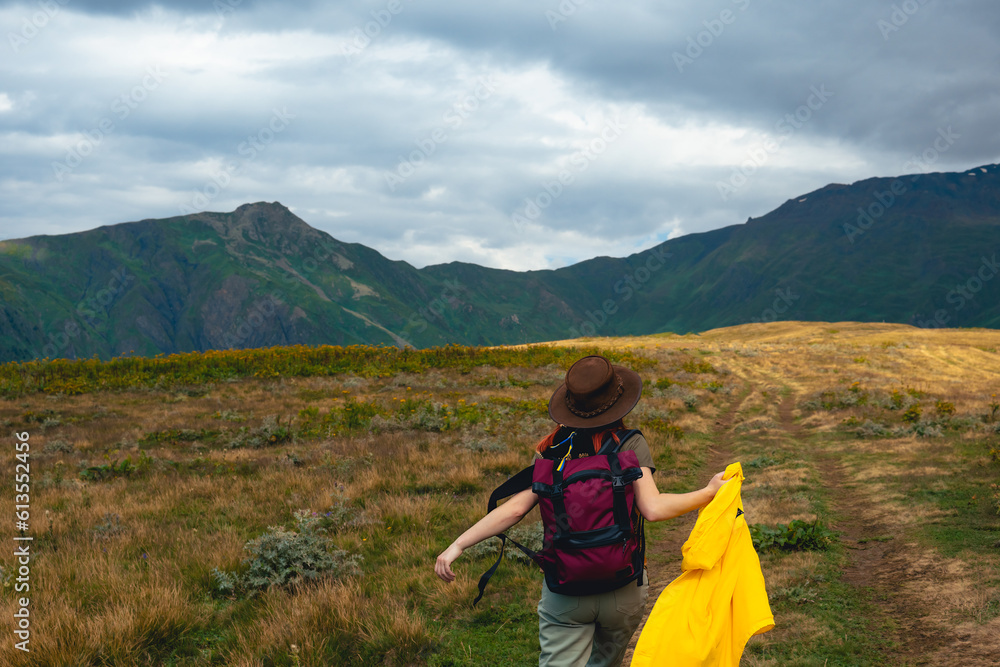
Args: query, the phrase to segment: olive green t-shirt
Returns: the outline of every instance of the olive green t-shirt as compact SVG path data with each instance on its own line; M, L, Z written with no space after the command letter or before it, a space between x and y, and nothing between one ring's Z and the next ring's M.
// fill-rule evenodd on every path
M656 471L650 449L647 442L641 433L637 433L625 441L619 450L630 450L635 451L640 467L649 467L652 473ZM536 452L535 459L543 458L542 455Z

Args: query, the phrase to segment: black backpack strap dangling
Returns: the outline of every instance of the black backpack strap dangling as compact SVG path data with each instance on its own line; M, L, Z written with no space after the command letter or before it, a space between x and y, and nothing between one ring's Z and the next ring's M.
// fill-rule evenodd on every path
M645 552L646 548L644 528L644 519L640 513L638 521L638 526L640 545L638 550L636 559L637 563L636 567L641 573L636 582L638 587L642 586L645 573Z
M489 498L487 514L495 509L498 505L499 500L513 495L531 487L534 466L532 465L516 474L494 490ZM502 533L496 536L501 540L500 553L495 563L481 576L478 586L479 592L473 603L474 608L483 596L486 586L499 566L504 554L507 539L533 560L537 561L537 553L520 544Z

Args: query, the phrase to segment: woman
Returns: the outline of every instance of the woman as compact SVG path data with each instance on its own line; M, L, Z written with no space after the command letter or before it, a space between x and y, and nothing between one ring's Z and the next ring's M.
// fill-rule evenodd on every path
M565 595L552 592L547 583L543 583L539 609L540 667L609 667L621 664L624 652L643 615L648 594L648 576L643 570L641 586L634 576L629 584L607 592L591 595ZM553 394L549 403L549 415L559 426L536 447L536 458L571 459L595 454L608 433L624 428L623 418L633 409L641 396L642 382L638 374L626 368L613 365L602 356L592 355L578 360L567 372L565 381ZM643 475L633 482L634 504L644 520L658 521L672 518L708 504L724 483L720 471L703 489L685 494L660 494L651 476L655 469L648 445L640 433L635 433L621 444L620 451L633 450ZM434 572L447 583L456 579L450 566L468 547L511 528L539 502L539 496L529 488L514 495L462 534L437 559Z

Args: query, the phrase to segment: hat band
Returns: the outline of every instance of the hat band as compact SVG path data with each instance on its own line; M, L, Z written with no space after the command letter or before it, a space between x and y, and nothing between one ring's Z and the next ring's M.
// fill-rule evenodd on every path
M615 372L615 377L617 381L617 387L612 397L603 406L591 411L583 411L577 407L571 393L567 390L565 397L565 402L568 409L574 414L583 418L589 418L601 414L610 408L624 392L624 386L621 377Z

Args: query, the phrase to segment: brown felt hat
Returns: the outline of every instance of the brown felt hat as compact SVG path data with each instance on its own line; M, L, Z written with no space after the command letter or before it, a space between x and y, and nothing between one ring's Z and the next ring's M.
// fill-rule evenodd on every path
M566 380L554 393L549 402L549 415L555 421L566 426L581 428L594 428L614 423L630 412L639 400L642 390L642 380L637 373L624 367L613 365L606 358L592 354L577 361L566 372Z

